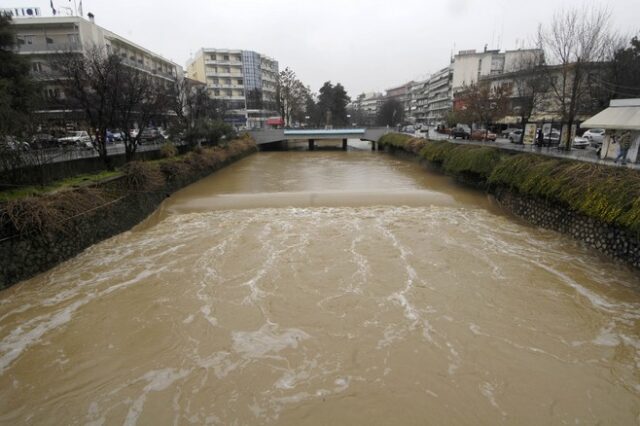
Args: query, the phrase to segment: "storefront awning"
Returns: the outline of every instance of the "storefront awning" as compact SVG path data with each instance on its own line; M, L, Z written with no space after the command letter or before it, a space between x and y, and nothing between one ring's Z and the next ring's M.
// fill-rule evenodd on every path
M625 99L621 100L611 100L610 107L590 118L581 124L581 128L598 128L609 129L632 130L640 130L640 99Z

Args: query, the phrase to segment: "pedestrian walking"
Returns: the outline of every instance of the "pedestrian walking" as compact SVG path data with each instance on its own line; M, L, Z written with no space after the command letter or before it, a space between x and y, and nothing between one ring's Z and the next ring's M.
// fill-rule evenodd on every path
M537 133L537 145L540 147L542 147L544 143L544 135L542 129L543 128L538 128Z
M629 131L625 131L618 139L619 147L619 152L614 162L617 164L620 159L622 165L626 165L626 160L627 154L631 146L631 136Z

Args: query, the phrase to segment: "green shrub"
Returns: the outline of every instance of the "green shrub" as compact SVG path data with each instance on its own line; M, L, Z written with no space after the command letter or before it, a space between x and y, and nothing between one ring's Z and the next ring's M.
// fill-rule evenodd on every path
M482 184L487 183L490 189L503 187L521 194L551 201L595 219L640 233L640 171L618 168L573 160L556 158L530 153L512 154L493 147L457 144L445 141L429 141L413 138L408 135L391 133L383 136L379 142L381 147L387 146L413 153L420 147L419 156L439 166L447 173L476 181Z
M446 172L454 174L461 174L472 175L481 178L484 182L489 177L494 169L500 161L502 157L500 150L492 147L486 147L470 145L458 145L453 148L448 150L448 155L444 158L443 167Z
M557 159L531 154L520 154L505 158L497 165L489 178L490 185L506 187L519 193L544 199L561 204L588 216L606 223L616 224L640 233L640 175L637 171L571 160Z

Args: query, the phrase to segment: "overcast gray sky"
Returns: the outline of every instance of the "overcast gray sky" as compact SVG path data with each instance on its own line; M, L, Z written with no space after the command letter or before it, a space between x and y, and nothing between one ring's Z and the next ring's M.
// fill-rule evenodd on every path
M83 0L83 13L93 12L98 24L170 59L184 66L189 56L202 47L231 48L254 50L279 60L281 70L287 66L293 69L301 80L315 91L326 81L341 82L352 97L362 92L380 91L413 79L419 79L447 65L452 50L482 49L486 43L491 48L513 49L533 36L539 23L549 20L557 9L590 3L610 8L613 27L627 34L636 34L640 28L640 0L613 0L606 2L575 0L256 0ZM52 15L48 0L0 0L1 7L39 6L45 16ZM73 0L53 0L56 6L73 5Z

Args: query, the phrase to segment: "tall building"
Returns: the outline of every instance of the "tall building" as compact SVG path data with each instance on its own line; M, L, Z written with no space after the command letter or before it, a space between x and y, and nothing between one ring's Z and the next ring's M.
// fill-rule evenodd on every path
M475 50L469 50L461 51L455 56L452 64L453 74L452 86L454 94L465 86L473 84L479 81L481 77L501 74L505 72L511 72L522 66L522 61L530 61L534 58L538 58L542 57L542 51L538 49L523 49L501 52L498 50L486 50L477 53Z
M403 105L404 115L406 120L410 115L411 110L410 87L415 82L411 81L399 86L392 88L386 90L385 100L394 99L398 101Z
M52 65L60 55L70 53L87 54L94 49L98 49L107 54L115 54L121 57L122 62L126 65L148 73L164 83L168 84L183 76L183 70L181 66L96 24L93 20L87 20L77 16L57 16L53 17L44 17L14 18L12 27L15 31L18 53L29 58L31 65L31 72L36 79L42 82L45 96L48 100L47 108L41 112L47 119L64 121L78 119L78 115L63 109L64 92L56 82L60 76Z
M277 61L269 57L252 51L208 48L201 48L187 64L187 77L206 83L210 98L225 102L229 111L224 120L238 126L245 126L249 128L260 128L264 126L268 118L274 115L278 115L276 99L276 87L279 70Z
M426 121L429 126L435 126L445 124L445 116L452 108L453 102L452 87L453 71L451 66L447 66L432 75L428 82L427 113Z
M411 122L415 124L422 124L426 123L427 113L427 104L429 89L429 79L421 81L413 82L409 89L409 101L410 109L408 119Z

